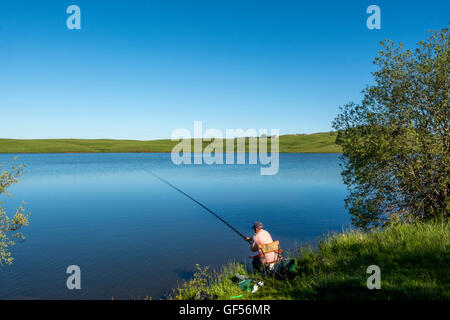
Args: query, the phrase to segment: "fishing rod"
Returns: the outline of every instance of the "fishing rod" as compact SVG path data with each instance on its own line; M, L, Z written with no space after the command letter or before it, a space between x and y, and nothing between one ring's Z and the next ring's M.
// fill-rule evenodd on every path
M158 175L153 172L149 171L150 174L164 183L168 185L174 189L187 197L196 203L204 209L213 215L225 224L234 231L241 237L245 240L247 241L246 239L247 237L245 236L236 229L222 218L200 202L195 199L191 196L172 184Z

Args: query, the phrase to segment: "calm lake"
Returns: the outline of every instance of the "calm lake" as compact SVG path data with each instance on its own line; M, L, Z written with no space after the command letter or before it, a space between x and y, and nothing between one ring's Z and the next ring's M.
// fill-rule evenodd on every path
M15 260L13 266L0 266L0 299L23 298L50 299L141 299L148 295L157 300L167 294L183 280L192 276L196 263L213 268L232 260L249 262L251 253L247 243L220 221L193 202L150 175L148 171L152 170L212 209L244 234L252 235L251 226L254 220L260 220L275 240L279 240L283 249L293 249L300 243L311 242L329 231L339 231L350 224L349 214L344 210L345 187L341 181L338 154L280 154L280 172L273 176L261 176L259 165L173 165L169 154L19 154L18 162L26 164L26 172L19 183L9 190L14 196L0 198L9 215L24 201L31 212L30 226L25 229L26 241L15 245L12 250ZM68 290L66 286L66 267L77 264L81 269L81 290ZM14 156L2 154L0 162L9 165Z

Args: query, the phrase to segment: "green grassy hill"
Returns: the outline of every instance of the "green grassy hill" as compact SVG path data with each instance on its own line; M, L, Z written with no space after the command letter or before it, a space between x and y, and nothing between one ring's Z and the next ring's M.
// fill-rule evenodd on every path
M0 139L0 153L105 153L164 152L171 152L172 148L178 143L168 139L147 141L129 140L89 139L34 139L30 140L14 139ZM307 135L286 135L280 136L280 152L299 153L334 153L341 152L340 147L335 144L336 133L316 133ZM204 142L203 147L207 146L210 142ZM246 149L248 152L248 144Z
M192 299L200 289L221 300L243 295L240 299L275 299L279 300L294 299L389 299L450 299L450 225L446 222L420 223L409 225L396 225L383 230L376 230L369 233L354 231L349 231L324 238L315 250L305 246L292 256L296 259L297 270L288 281L264 277L253 274L248 274L243 264L231 263L218 272L211 273L200 270L194 277L175 290L174 295L170 298L181 299ZM254 279L263 280L265 285L254 294L240 289L231 279L235 273L248 275ZM367 279L370 275L365 272L370 265L380 266L381 280L381 289L368 290L366 283Z

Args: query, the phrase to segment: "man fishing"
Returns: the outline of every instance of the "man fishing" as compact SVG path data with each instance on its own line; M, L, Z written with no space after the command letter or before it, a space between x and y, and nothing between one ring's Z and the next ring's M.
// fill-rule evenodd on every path
M254 222L253 226L254 234L253 238L247 237L244 239L250 243L251 247L250 246L251 251L255 252L259 252L259 246L263 244L268 244L273 242L272 238L269 232L263 229L262 222ZM258 255L253 257L252 265L255 270L260 270L261 264L270 261L274 261L276 257L274 252L269 252L263 255Z
M263 230L263 226L261 222L254 222L253 227L255 233L253 237L254 238L246 237L236 229L222 218L200 202L198 201L188 194L169 182L153 172L149 171L150 174L193 201L220 220L241 237L247 241L251 244L251 249L254 253L259 251L259 246L266 244L271 244L273 241L271 235L265 230ZM277 253L272 251L261 255L254 256L252 263L254 270L259 270L263 263L271 263L275 261L277 257Z

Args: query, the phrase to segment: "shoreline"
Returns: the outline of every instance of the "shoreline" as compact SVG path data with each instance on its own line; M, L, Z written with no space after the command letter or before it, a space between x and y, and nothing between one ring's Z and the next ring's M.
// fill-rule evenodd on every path
M450 242L448 220L420 222L412 224L392 224L382 229L378 228L368 232L360 231L350 228L338 233L325 234L320 238L317 248L304 244L291 256L296 262L296 269L285 280L248 273L244 264L239 262L230 262L219 269L209 272L203 267L197 265L197 271L191 279L187 280L174 289L167 299L184 300L194 300L198 292L203 291L216 300L233 300L236 296L240 300L369 300L414 300L419 299L446 300L450 299L450 276L448 246ZM255 280L254 284L258 281L263 281L264 285L254 294L241 288L233 281L233 277L237 272ZM367 284L372 272L367 271L374 265L380 268L381 277L379 290L371 290ZM417 259L426 255L429 259Z
M20 154L43 153L47 154L60 153L170 153L181 142L168 139L143 141L139 140L86 139L0 139L0 154ZM327 133L317 133L306 135L279 135L279 153L341 153L342 149L335 142L337 133L325 132ZM223 139L216 148L211 149L211 142L203 140L201 144L202 151L209 147L210 151L226 149L231 140ZM250 144L249 139L245 138L245 153L249 153L258 152L260 146ZM237 150L237 141L235 138L234 142L233 153L240 153L244 151ZM271 149L271 139L268 137L267 144L268 153ZM195 145L196 140L191 140L191 150L195 150L194 146L199 147Z
M17 154L142 154L146 153L151 154L155 154L159 153L163 154L166 153L170 153L173 151L145 151L141 152L137 151L133 152L134 151L126 152L104 152L84 151L78 152L0 152L0 155ZM322 152L313 151L309 152L277 152L280 154L342 154L342 152ZM257 152L245 152L246 154L251 153L259 153ZM242 152L233 152L235 154ZM190 152L191 154L194 152Z

